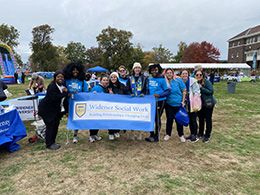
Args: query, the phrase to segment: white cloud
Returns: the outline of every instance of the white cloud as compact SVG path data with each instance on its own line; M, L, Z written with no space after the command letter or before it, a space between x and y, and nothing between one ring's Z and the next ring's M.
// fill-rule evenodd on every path
M232 0L228 1L224 0L215 1L203 0L146 0L142 1L136 0L77 0L57 0L53 1L41 0L36 1L32 0L0 0L1 10L1 14L0 23L6 23L15 26L20 32L20 42L19 51L22 55L24 60L28 57L29 45L32 38L31 32L33 27L47 23L56 29L53 38L55 44L65 45L70 41L79 41L86 45L86 47L97 46L96 37L105 27L110 26L131 31L134 35L133 42L141 44L145 50L149 50L153 47L157 46L161 43L175 54L177 50L177 45L180 41L191 42L205 40L211 42L221 50L221 59L226 59L227 53L227 40L233 36L248 28L259 24L260 14L259 9L260 5L260 1L256 0Z

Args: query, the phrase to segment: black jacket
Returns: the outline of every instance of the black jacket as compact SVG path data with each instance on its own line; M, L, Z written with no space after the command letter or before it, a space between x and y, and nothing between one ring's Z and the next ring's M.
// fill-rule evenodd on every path
M129 78L127 82L127 89L129 93L129 94L133 94L134 92L132 91L131 80L133 77L136 79L135 80L135 82L137 82L139 77L142 77L141 78L142 82L142 86L141 93L145 95L148 94L148 78L146 77L142 74L138 77L137 77L131 76Z
M65 92L61 93L59 89L54 81L52 81L49 85L47 89L47 92L45 98L42 99L39 104L38 110L38 114L42 117L45 122L51 122L54 120L60 119L64 113L68 110L68 104L66 99L64 100L63 105L65 109L65 111L63 114L61 111L61 101L63 97L67 98L68 94L69 93Z

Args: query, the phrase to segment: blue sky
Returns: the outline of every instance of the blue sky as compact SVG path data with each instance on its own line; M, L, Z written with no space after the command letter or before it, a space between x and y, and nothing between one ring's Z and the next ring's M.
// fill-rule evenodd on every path
M246 29L260 24L260 0L220 0L216 1L204 0L121 0L55 0L51 1L43 0L0 0L1 9L0 24L4 23L12 25L20 31L19 46L17 50L21 55L25 63L31 52L29 44L32 39L32 28L39 25L47 23L55 29L53 36L53 44L66 46L67 43L71 41L83 43L86 47L97 46L96 37L103 29L109 26L125 30L131 31L134 35L131 41L135 44L141 43L143 50L147 51L162 44L166 48L170 49L174 55L177 51L177 46L180 41L188 43L206 41L213 43L221 51L221 59L227 59L227 40Z

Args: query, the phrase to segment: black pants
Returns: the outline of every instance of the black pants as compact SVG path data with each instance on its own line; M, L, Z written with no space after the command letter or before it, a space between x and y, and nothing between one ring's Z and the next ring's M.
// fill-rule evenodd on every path
M198 129L197 118L197 112L190 112L191 108L190 110L190 103L188 102L187 106L189 118L190 122L189 123L190 134L196 136L197 134Z
M48 147L55 143L56 138L58 130L58 129L60 122L60 118L56 118L56 119L50 122L48 122L44 121L44 122L46 126L46 132L45 139L46 147Z
M189 123L189 127L191 135L195 135L196 137L198 129L197 118L197 112L190 112L188 113L190 121Z
M89 130L90 134L90 136L92 136L97 135L99 130L95 129L91 129L93 130Z
M199 122L199 134L200 136L204 135L205 137L208 137L209 138L211 134L212 130L212 116L214 107L211 108L207 108L203 106L202 105L202 109L198 112ZM205 135L204 134L205 122L206 120L206 130Z
M157 104L156 109L155 124L155 131L151 132L150 131L150 136L153 137L158 138L159 133L161 128L161 115L163 114L163 110L165 106L165 100L161 101L159 101L155 104Z
M166 103L165 109L166 111L166 119L167 117L166 124L166 134L170 136L171 136L172 132L172 129L173 121L175 118L176 113L179 111L180 107L176 107L170 106L170 105ZM183 136L184 135L183 130L183 126L178 123L175 121L176 122L177 130L179 136Z
M119 130L108 130L108 134L111 135L116 134L114 133L119 133L121 131Z

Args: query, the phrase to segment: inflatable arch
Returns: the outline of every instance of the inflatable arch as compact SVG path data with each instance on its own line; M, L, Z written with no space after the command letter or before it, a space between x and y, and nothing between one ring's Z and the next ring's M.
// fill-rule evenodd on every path
M3 76L3 81L8 84L15 83L14 77L14 73L15 73L17 67L16 66L16 61L13 53L11 47L5 44L0 42L0 74L4 75Z

